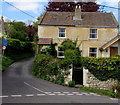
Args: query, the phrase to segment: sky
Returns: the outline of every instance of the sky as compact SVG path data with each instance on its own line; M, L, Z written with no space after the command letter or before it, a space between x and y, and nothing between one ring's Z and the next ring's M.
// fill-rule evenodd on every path
M36 18L40 16L44 11L45 10L45 6L47 6L48 2L48 0L0 0L0 15L5 17L3 18L6 20L8 19L13 21L13 20L17 21L21 21L29 23L31 21L36 21ZM118 8L118 3L120 0L97 0L97 4L105 5L114 7ZM118 21L118 9L114 9L106 8L104 10L107 12L113 12L113 13ZM31 15L31 16L29 16L23 13L17 9L15 8L18 8L23 11L30 15ZM12 4L13 6L9 5L8 3ZM4 2L6 1L9 3ZM13 7L14 5L16 7ZM32 16L33 16L34 17L30 17Z

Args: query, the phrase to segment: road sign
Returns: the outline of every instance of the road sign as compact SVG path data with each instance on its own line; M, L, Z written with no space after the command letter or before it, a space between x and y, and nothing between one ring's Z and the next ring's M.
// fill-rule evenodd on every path
M6 48L6 46L3 46L2 49L5 50Z
M3 39L2 42L2 46L7 46L8 44L8 39Z

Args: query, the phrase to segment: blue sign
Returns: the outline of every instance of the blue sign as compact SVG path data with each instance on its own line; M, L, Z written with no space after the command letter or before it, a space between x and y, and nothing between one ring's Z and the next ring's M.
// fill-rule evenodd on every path
M2 42L2 46L7 46L8 44L8 39L3 39Z

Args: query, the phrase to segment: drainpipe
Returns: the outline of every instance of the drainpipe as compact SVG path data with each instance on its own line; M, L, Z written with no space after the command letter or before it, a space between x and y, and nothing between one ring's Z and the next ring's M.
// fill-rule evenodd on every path
M119 27L119 31L118 35L120 35L120 0L118 3L118 9L119 7L118 12L118 19ZM120 55L120 40L118 40L118 55Z

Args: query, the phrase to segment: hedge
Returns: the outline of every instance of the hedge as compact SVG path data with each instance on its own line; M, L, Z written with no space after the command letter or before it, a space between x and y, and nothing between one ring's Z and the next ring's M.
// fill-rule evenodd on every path
M34 55L33 44L30 42L23 42L17 39L7 39L9 40L8 45L6 48L5 52L5 56L9 57L15 61L22 59L25 57L33 56Z
M33 64L32 71L33 74L39 78L40 78L51 81L55 83L63 85L64 83L65 76L69 74L69 72L67 70L68 64L65 63L65 64L62 63L64 63L64 61L64 60L59 59L55 58L52 56L50 55L40 54L38 55L37 55L35 60ZM63 68L63 65L65 66Z
M97 78L102 81L105 81L111 78L116 79L120 81L120 57L108 57L110 58L106 57L98 58L90 57L92 58L84 58L84 64L85 68L86 68Z

